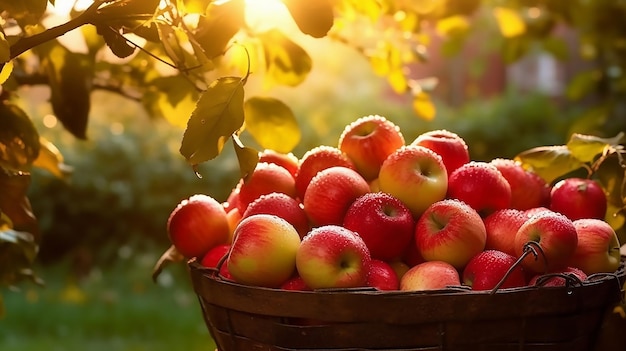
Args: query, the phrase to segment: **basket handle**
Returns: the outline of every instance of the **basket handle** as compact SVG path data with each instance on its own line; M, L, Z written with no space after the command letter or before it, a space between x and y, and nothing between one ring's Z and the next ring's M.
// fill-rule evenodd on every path
M521 263L528 255L532 254L536 261L539 257L540 253L544 260L544 271L547 271L547 260L543 251L541 247L538 242L534 241L530 241L525 243L523 248L523 252L513 265L510 267L502 278L490 292L491 295L495 294L509 276Z

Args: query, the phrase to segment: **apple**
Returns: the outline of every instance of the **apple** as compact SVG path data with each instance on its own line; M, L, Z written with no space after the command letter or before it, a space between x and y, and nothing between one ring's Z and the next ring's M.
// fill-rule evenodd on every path
M259 152L259 156L258 163L273 163L283 167L288 170L291 175L295 178L297 172L299 167L299 159L292 153L283 153L270 149L265 149Z
M537 214L548 211L550 212L554 212L555 211L551 211L549 208L542 206L538 207L537 207L526 210L523 211L527 218L528 217L529 218Z
M415 223L411 211L401 201L389 194L381 192L363 194L351 204L346 213L343 220L343 226L359 234L368 246L372 258L386 261L401 258L407 246L411 241L414 233Z
M348 229L338 225L324 225L313 229L303 238L296 255L296 263L297 271L307 285L313 289L332 288L347 288L362 287L366 285L371 258L368 248L359 235Z
M604 219L606 214L607 206L607 198L602 186L596 181L591 179L571 177L563 179L559 181L552 187L549 208L554 211L561 213L565 215L572 220L584 218L589 218Z
M230 250L231 244L222 244L214 247L207 252L202 258L200 263L203 267L212 268L217 268L221 260L224 266L227 257Z
M295 177L295 184L297 193L299 198L303 199L306 190L311 180L319 171L335 166L341 166L355 170L356 168L351 160L338 148L326 145L320 145L309 150L304 154L300 160L299 167Z
M583 282L587 279L588 275L578 268L569 266L556 270L554 270L545 274L536 274L530 278L528 285L531 286L558 287L567 285L568 281L563 275L568 275L572 277L570 283L576 286L579 282Z
M302 204L297 200L284 193L273 192L268 194L262 195L251 203L249 205L244 213L243 212L242 218L246 218L255 214L271 214L276 215L288 221L298 232L301 238L309 232L309 221Z
M486 231L486 240L485 249L491 249L498 250L513 256L516 256L514 241L517 231L528 218L527 214L523 211L510 208L497 210L490 214L483 219Z
M392 268L394 270L399 282L402 278L402 276L413 266L410 266L404 262L400 260L392 260L394 261L387 262Z
M242 214L244 213L250 203L262 195L277 192L286 194L293 198L297 197L295 185L295 180L291 174L285 168L273 163L266 163L262 162L257 164L247 180L242 179L237 203L237 207Z
M393 267L388 263L384 261L376 259L371 259L370 266L366 282L366 286L373 287L379 290L384 291L399 290L399 279L397 274Z
M493 165L487 162L479 161L471 161L457 168L450 176L448 187L448 197L460 200L466 203L477 211L481 216L485 216L498 209L509 208L511 201L511 189L509 184L500 171Z
M226 200L222 204L224 208L227 213L236 208L238 208L239 196L241 185L243 182L241 181L237 183L235 187L233 187Z
M440 130L433 130L425 132L417 136L411 144L427 147L441 156L447 171L448 176L450 176L452 172L462 165L470 162L470 157L468 147L464 139L457 134L447 130L444 129Z
M572 221L564 215L550 211L543 211L529 218L521 225L516 234L514 241L516 256L521 257L524 252L526 243L533 242L539 246L539 251L537 257L532 254L527 255L521 264L530 272L542 273L562 268L567 266L576 249L578 241L576 229Z
M227 219L229 227L229 236L228 243L232 243L234 237L234 233L235 229L241 220L242 219L242 215L238 208L234 208L227 212Z
M615 231L608 223L602 220L593 218L585 218L572 221L577 232L578 243L575 251L569 262L569 265L580 269L588 275L596 273L611 273L617 271L620 265L621 260L619 240Z
M504 279L499 289L521 287L526 285L526 275L521 265L514 266L517 260L516 257L498 250L488 249L479 253L470 260L462 271L462 280L463 284L469 286L474 290L492 290ZM504 278L510 269L512 269L508 276Z
M419 217L431 204L445 198L448 185L447 171L440 156L426 147L412 145L401 147L389 156L382 164L378 178L380 190L390 194L404 203L411 211L415 218Z
M467 264L472 257L484 250L486 242L486 231L483 221L478 212L462 201L453 199L444 199L429 206L416 223L415 236L415 242L422 257L427 261L443 261L448 263L460 270Z
M296 274L281 285L280 288L284 290L297 291L311 291L311 288L307 286L302 277L297 274Z
M461 284L459 273L455 267L444 261L426 261L411 268L403 275L400 281L400 290L405 291L437 290L444 289L453 286L460 286Z
M398 126L386 118L378 115L370 115L359 118L345 127L339 139L338 148L346 154L354 164L357 170L365 179L369 181L377 178L381 165L386 158L397 149L405 144L405 140Z
M415 235L413 235L410 243L406 247L401 261L410 267L414 266L425 261L426 260L422 257L418 247L415 241Z
M168 235L171 242L180 253L187 258L202 257L212 248L220 244L228 243L230 239L230 234L228 221L226 212L222 204L212 197L204 194L196 194L179 202L169 215L166 226Z
M310 183L305 193L303 201L304 209L310 221L312 226L319 226L331 224L341 225L348 209L357 198L369 192L369 186L366 180L355 170L340 166L333 166L317 173Z
M272 287L278 287L293 276L296 268L295 263L297 251L301 240L297 231L289 222L275 215L263 214L256 214L241 220L235 231L234 240L228 258L227 267L234 280L239 283L253 286Z
M503 158L495 158L489 162L496 167L508 182L511 189L511 201L509 207L515 209L524 210L549 205L550 189L547 182L536 174L524 169L521 163L511 159Z

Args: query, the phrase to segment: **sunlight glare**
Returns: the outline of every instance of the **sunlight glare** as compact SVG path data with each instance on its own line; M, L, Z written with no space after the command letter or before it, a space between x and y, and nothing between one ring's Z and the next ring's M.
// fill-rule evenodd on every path
M285 5L281 0L245 0L246 10L246 21L248 25L256 30L262 31L274 27L288 25L291 18Z
M88 8L93 2L93 0L56 0L54 5L48 4L48 11L53 14L59 16L66 16L70 13L73 8L77 11L82 11Z

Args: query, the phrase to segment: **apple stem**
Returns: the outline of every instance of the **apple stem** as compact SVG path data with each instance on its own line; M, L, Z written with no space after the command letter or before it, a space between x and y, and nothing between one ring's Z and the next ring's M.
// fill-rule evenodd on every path
M493 289L492 289L490 294L495 294L509 276L521 263L529 254L532 254L537 261L540 252L544 258L544 262L546 262L546 271L547 269L547 263L543 251L538 243L534 241L531 241L524 244L524 248L523 252L513 265L509 268L503 277Z

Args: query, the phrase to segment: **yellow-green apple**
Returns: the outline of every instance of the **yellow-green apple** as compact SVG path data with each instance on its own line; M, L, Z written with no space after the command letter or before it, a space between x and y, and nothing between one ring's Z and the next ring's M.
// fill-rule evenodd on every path
M423 146L410 145L401 147L386 158L381 167L378 178L380 190L390 194L404 203L411 211L415 218L419 217L431 204L445 198L448 185L447 172L441 157L433 151Z
M387 262L392 268L396 274L398 281L400 281L402 277L411 267L411 266L400 260L392 260L394 261Z
M222 204L212 197L204 194L196 194L179 202L170 214L167 220L167 231L170 241L181 254L187 258L201 257L212 248L220 244L228 243L230 237L229 226L226 212Z
M531 277L528 284L530 286L534 286L536 285L548 287L556 287L565 286L569 283L570 285L577 286L580 282L584 282L589 277L581 269L568 266L543 274L536 274ZM568 276L572 278L567 278Z
M295 291L311 291L311 288L307 286L302 277L297 274L294 275L294 276L290 278L280 286L281 289Z
M331 224L341 225L345 215L352 203L359 197L369 192L369 186L366 180L355 170L340 166L333 166L317 173L311 181L306 191L303 201L304 209L309 219L312 226L319 226Z
M278 287L290 278L294 273L296 268L295 264L296 256L301 240L297 231L289 222L275 215L257 214L241 220L235 231L235 235L228 258L228 269L233 278L237 282L248 285L268 287Z
M272 214L280 217L288 221L298 232L301 238L308 233L310 227L307 215L304 210L303 206L299 200L293 198L286 194L282 193L273 192L268 194L262 195L251 203L249 205L244 213L243 212L242 218L246 218L252 215L259 214Z
M511 159L503 158L495 158L489 162L495 166L509 183L511 190L511 201L509 207L515 209L524 210L549 205L550 193L550 188L547 182L535 173L529 171L524 168L521 163Z
M363 194L351 204L346 213L343 220L343 226L359 234L368 246L372 258L386 261L401 258L407 246L411 241L414 234L415 224L411 211L398 199L387 193L381 192Z
M471 161L456 169L450 176L448 183L448 197L461 200L476 210L481 216L485 216L498 209L509 208L511 200L511 189L509 184L500 171L493 165L487 162L479 161Z
M536 257L532 254L528 254L522 262L523 267L530 272L538 273L542 273L562 268L567 266L576 249L578 240L576 230L572 221L562 214L550 211L543 211L529 218L521 225L516 234L514 243L515 247L516 257L521 257L525 251L526 243L533 242L540 247Z
M550 203L549 208L554 211L561 213L573 220L584 218L589 218L604 219L606 214L607 206L607 197L601 185L596 181L592 179L571 177L563 179L557 182L552 188L550 196Z
M242 179L237 204L239 210L243 215L249 204L262 195L277 192L286 194L293 198L297 197L294 177L283 167L273 163L267 163L263 162L257 164L255 168L249 176L247 180Z
M384 261L376 259L372 259L370 265L369 271L367 277L366 286L373 287L379 290L385 291L398 290L399 288L399 280L398 276L396 272L390 264Z
M471 287L472 290L493 290L502 280L502 284L497 288L501 289L526 286L526 276L521 264L512 268L517 261L516 257L498 250L493 250L487 249L474 256L467 264L463 270L461 275L463 284ZM508 275L507 272L512 269Z
M273 163L283 167L288 170L291 175L295 178L299 165L299 159L292 153L283 153L270 149L265 149L259 152L259 157L258 162L263 163Z
M297 193L299 198L303 199L306 190L311 180L319 171L335 166L341 166L355 170L356 169L352 161L340 150L338 148L326 145L320 145L309 150L304 154L300 160L299 167L295 177L295 184Z
M418 145L426 147L432 150L441 156L447 171L448 177L455 170L462 165L471 161L470 160L469 149L464 139L457 134L448 130L443 129L439 130L433 130L425 132L419 135L413 140L412 145Z
M345 288L362 287L366 284L371 258L368 248L359 235L348 229L337 225L325 225L312 229L302 240L296 256L297 271L307 285L313 289L330 288Z
M400 281L400 290L405 291L438 290L461 285L460 277L456 268L448 263L443 261L426 261L410 268L402 277Z
M486 230L482 218L474 209L462 201L453 199L444 199L429 206L416 223L415 236L415 242L422 257L427 261L443 261L448 263L460 270L467 264L472 257L484 250L486 242Z
M525 212L520 210L509 208L497 210L486 216L483 220L486 231L486 240L485 249L491 249L498 250L513 256L516 255L514 243L515 237L518 230L521 226L528 218Z
M354 164L357 170L365 179L369 181L377 178L381 165L386 158L397 149L406 143L399 127L385 117L377 115L364 116L351 123L346 125L339 139L338 148L346 154Z
M569 262L569 265L580 269L588 275L596 273L611 273L617 271L620 265L621 260L619 239L613 228L606 222L602 220L593 218L584 218L573 221L576 231L578 239L578 243L575 251Z

